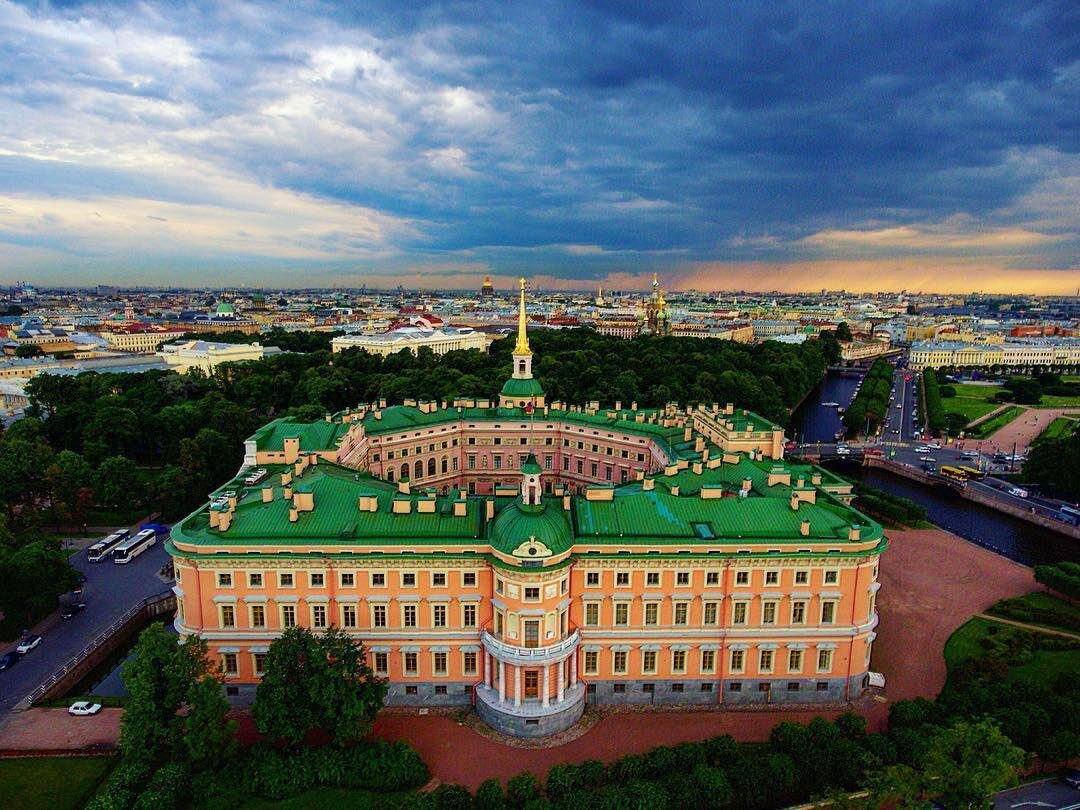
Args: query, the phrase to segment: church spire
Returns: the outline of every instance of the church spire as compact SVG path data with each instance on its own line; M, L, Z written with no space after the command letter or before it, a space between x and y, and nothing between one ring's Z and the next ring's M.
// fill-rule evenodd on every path
M518 329L517 342L513 352L514 355L531 355L531 351L528 340L527 333L527 324L525 304L525 293L526 281L523 277L519 279L520 291L518 321Z

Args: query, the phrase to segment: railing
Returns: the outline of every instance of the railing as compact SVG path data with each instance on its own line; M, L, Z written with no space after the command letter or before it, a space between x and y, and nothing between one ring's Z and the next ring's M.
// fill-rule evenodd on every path
M65 677L81 664L104 643L134 618L151 606L159 603L163 604L175 598L174 592L170 589L156 595L144 598L112 623L85 646L48 679L34 690L19 704L17 708L28 708L41 699Z
M580 639L579 631L575 628L564 638L550 645L534 647L528 647L510 643L498 637L485 627L482 634L483 643L490 651L517 658L531 658L540 659L557 656L565 652L569 652L576 648Z

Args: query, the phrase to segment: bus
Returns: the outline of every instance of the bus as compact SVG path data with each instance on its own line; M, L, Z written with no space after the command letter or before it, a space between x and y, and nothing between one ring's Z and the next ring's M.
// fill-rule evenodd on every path
M121 544L116 549L114 555L114 563L121 565L128 563L156 543L156 532L151 529L146 529Z
M130 536L130 532L126 529L122 529L109 535L88 548L87 555L88 561L92 563L97 563L103 560L115 551L118 546Z
M957 468L965 474L969 480L979 480L986 477L986 473L978 468L966 465L959 465Z
M966 482L968 479L966 474L959 468L952 466L942 466L939 470L939 475L950 480L960 482Z
M1060 520L1075 526L1080 525L1080 508L1072 507L1073 506L1064 505L1059 508L1058 516Z

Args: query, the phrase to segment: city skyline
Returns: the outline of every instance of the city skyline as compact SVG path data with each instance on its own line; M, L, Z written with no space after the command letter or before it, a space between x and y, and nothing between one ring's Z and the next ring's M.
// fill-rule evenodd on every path
M526 274L544 289L639 288L657 271L670 289L981 291L1074 294L1080 262L1080 161L1077 157L1078 62L1070 46L1066 3L931 6L719 9L679 3L632 11L614 4L545 4L527 9L488 4L401 9L372 5L361 14L324 2L288 9L271 4L36 5L0 2L0 40L7 55L0 96L0 283L162 285L181 279L193 285L294 285L298 272L312 285L471 288L485 272L503 280Z

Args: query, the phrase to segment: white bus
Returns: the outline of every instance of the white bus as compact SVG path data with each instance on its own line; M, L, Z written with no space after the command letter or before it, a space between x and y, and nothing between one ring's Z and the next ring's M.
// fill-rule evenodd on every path
M114 553L114 564L126 564L156 543L156 532L150 528L139 532L133 537L125 541L117 547Z
M87 551L87 557L89 562L94 563L100 562L113 553L116 548L130 536L130 532L126 529L122 529L106 537L89 547Z

